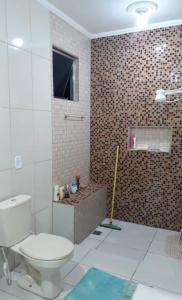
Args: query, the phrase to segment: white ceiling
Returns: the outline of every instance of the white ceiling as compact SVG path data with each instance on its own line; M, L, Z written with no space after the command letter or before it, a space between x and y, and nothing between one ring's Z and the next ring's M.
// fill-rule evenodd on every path
M87 33L92 37L96 37L109 35L121 32L122 33L135 31L136 21L135 16L129 15L126 10L126 7L130 4L137 1L133 0L50 0L48 1L58 9L63 16L74 25L77 26L80 31ZM155 14L150 17L149 28L153 28L162 27L169 25L182 24L182 0L154 0L158 5L158 9Z

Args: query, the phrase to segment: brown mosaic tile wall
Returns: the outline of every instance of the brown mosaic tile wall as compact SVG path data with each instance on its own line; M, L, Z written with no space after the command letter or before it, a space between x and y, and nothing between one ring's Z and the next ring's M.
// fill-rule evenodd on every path
M154 103L156 88L174 88L182 86L182 26L166 28L98 39L92 41L91 120L91 180L108 186L110 200L113 174L115 148L118 143L121 148L117 189L115 217L126 221L173 229L182 229L182 103L160 105ZM169 126L173 127L172 148L171 154L142 152L129 152L123 163L127 147L128 130L129 126ZM108 211L110 206L108 202Z

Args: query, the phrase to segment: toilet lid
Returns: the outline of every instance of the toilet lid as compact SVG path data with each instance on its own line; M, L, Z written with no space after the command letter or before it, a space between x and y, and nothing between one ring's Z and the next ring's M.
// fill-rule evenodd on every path
M38 235L33 236L35 237L34 238L26 242L22 245L21 244L20 249L25 255L30 257L34 259L50 261L63 259L72 253L74 246L72 242L65 238L58 236L48 234L44 234L42 233Z

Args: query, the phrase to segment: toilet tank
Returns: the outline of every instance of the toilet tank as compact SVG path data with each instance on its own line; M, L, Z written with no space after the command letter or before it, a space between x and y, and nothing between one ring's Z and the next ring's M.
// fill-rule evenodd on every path
M22 240L26 237L31 234L31 197L27 195L20 195L15 197L14 197L4 201L0 202L0 246L5 247L10 247L14 245Z

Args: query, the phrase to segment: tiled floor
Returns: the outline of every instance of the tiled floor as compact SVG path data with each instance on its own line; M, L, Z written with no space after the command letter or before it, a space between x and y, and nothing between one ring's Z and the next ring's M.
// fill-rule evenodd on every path
M63 269L64 285L64 292L55 300L62 300L71 289L77 284L87 271L87 270L93 266L122 278L140 283L132 300L182 300L182 260L169 257L165 251L165 245L167 237L178 234L176 232L153 228L129 223L116 221L116 223L122 227L122 231L117 231L99 227L97 228L103 233L99 236L92 234L79 245L75 245L75 254L71 262ZM42 299L21 289L16 286L16 278L22 274L17 271L13 273L13 285L9 288L3 278L0 282L0 299L7 300L16 300L20 299L35 300L40 300Z

